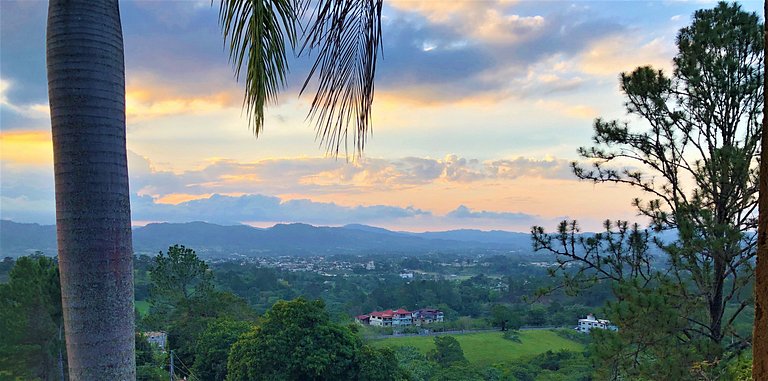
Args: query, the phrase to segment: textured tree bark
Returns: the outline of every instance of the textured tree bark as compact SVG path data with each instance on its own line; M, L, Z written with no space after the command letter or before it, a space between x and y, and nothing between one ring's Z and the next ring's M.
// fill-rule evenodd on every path
M763 123L761 147L761 157L759 187L759 204L757 258L755 281L755 315L753 335L753 380L768 380L768 127L768 111L766 107L768 103L768 94L765 90L768 86L768 77L764 76L764 94ZM768 1L764 1L764 15L768 15ZM765 32L766 47L768 47L768 28ZM764 56L764 67L768 65L768 56Z
M64 321L70 379L75 380L135 380L132 250L125 131L125 85L122 31L117 0L52 0L49 5L47 32L47 66L54 158L57 227Z

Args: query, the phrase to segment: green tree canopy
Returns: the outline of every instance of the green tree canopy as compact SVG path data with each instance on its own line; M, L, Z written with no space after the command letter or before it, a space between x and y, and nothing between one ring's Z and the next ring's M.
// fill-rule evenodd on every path
M58 379L64 371L66 354L64 353L63 320L58 268L53 259L41 256L20 257L10 271L8 284L0 284L0 379Z
M255 313L243 299L229 292L215 290L213 282L213 274L204 261L198 258L194 250L180 245L169 246L167 254L160 252L154 259L155 264L150 270L151 289L150 298L150 314L141 322L148 327L168 331L168 345L182 361L190 365L196 363L197 343L210 323L219 318L224 318L237 321L255 321Z
M151 300L153 304L166 303L172 303L176 305L189 302L196 297L205 297L213 288L212 275L206 263L198 258L194 250L181 245L175 245L168 248L167 255L161 251L155 258L155 264L150 273L150 278L153 284L151 292Z
M493 324L500 327L501 331L505 331L509 329L517 330L521 327L522 323L520 315L518 313L508 306L503 304L494 304L491 308L491 319Z
M245 321L239 321L226 318L221 318L209 323L203 333L197 338L195 352L195 361L192 369L195 375L200 378L206 380L225 380L227 373L227 359L230 347L241 335L251 329L252 323Z
M262 318L259 325L236 341L231 348L228 363L228 380L323 380L354 379L358 373L358 352L362 346L362 342L350 329L331 322L322 300L312 301L301 298L291 301L279 301Z

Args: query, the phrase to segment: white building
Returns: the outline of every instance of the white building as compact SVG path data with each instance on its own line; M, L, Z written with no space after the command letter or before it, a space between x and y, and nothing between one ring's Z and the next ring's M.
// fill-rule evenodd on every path
M155 332L149 331L151 332L143 332L143 334L146 338L149 343L152 344L157 345L160 349L164 351L167 341L167 334L164 332Z
M595 328L600 329L605 329L613 331L618 331L618 327L617 327L610 322L610 320L602 319L596 319L594 315L590 313L585 319L578 319L578 325L575 329L580 332L585 333L589 333L590 330Z

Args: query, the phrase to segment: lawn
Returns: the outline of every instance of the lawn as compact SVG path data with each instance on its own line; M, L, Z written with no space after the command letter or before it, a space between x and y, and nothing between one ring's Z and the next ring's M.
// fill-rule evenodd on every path
M142 316L146 316L148 314L149 310L149 302L145 300L141 300L139 301L135 301L135 308L140 312L138 313Z
M488 332L454 335L464 351L465 356L470 362L482 365L487 365L514 360L519 358L543 353L549 350L556 351L563 349L574 351L583 351L583 345L561 337L549 330L526 330L519 333L520 343L509 340L503 338L501 332ZM396 337L372 341L372 346L383 347L413 346L425 353L434 347L433 336L413 336L411 337Z

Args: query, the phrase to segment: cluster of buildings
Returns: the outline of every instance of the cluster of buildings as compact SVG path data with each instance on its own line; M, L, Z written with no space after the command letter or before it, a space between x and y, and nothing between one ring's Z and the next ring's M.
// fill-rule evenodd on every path
M578 320L578 324L575 329L580 332L584 333L588 333L592 329L605 329L613 331L618 331L618 327L612 324L610 320L602 319L596 319L594 315L590 313L586 318Z
M438 309L426 308L410 311L401 308L396 310L374 311L367 314L356 316L355 321L361 324L366 325L388 327L396 327L427 324L431 323L444 321L444 313Z

